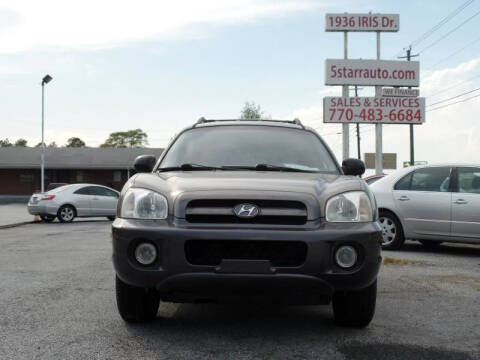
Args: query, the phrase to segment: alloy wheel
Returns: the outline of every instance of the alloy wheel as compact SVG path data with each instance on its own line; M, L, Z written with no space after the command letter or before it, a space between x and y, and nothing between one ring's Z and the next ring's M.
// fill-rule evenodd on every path
M394 242L397 234L397 230L394 222L391 218L385 217L379 217L379 222L382 228L382 234L383 238L382 245L389 245Z
M73 219L74 215L74 211L69 207L66 207L62 209L60 213L61 216L64 221L69 221Z

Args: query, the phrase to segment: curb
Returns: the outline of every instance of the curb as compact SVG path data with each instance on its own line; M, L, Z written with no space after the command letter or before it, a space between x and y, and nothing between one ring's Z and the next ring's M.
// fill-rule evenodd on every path
M5 225L0 225L0 229L4 229L16 227L23 225L30 224L34 223L34 221L28 221L24 222L17 223Z

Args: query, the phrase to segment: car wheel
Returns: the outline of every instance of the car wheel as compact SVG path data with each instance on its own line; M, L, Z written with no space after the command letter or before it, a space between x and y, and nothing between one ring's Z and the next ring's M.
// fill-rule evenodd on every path
M48 215L40 215L40 217L44 222L48 222L49 223L54 221L55 217L56 216Z
M114 221L115 219L115 217L113 216L107 216L107 217L110 221Z
M148 322L154 320L157 314L160 301L160 297L158 293L155 289L148 289L129 285L120 280L117 275L116 280L116 293L117 307L122 318L128 322Z
M379 216L379 222L382 229L382 249L391 250L396 250L400 249L403 244L405 240L402 226L400 222L396 216L392 213L388 211L380 211Z
M375 282L366 288L356 291L343 291L335 293L332 300L332 303L335 320L339 325L354 327L366 327L371 321L374 315L375 311L377 288L377 282L375 279Z
M57 216L60 222L65 223L72 222L76 215L76 212L74 207L70 205L64 205L60 207L58 211Z
M424 246L429 248L433 248L439 246L442 242L443 241L427 240L419 240L420 243Z

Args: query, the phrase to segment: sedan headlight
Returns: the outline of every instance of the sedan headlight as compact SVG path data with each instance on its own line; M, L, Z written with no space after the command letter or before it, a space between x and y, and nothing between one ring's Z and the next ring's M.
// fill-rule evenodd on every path
M325 213L326 215L326 220L330 222L366 222L373 221L374 215L373 207L367 193L360 191L351 191L353 192L348 192L334 196L327 201Z
M150 190L139 188L130 188L126 193L121 204L120 217L123 218L146 219L166 219L168 214L168 206L167 199L162 195Z

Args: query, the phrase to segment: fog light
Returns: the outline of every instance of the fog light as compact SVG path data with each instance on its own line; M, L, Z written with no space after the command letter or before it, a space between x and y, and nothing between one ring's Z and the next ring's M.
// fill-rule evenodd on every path
M153 263L156 259L157 257L157 251L154 245L150 243L141 243L136 247L135 252L135 257L138 262L143 265L149 265Z
M354 247L350 246L340 246L337 250L335 254L335 259L337 264L341 267L345 269L353 267L356 263L357 259L357 252Z

